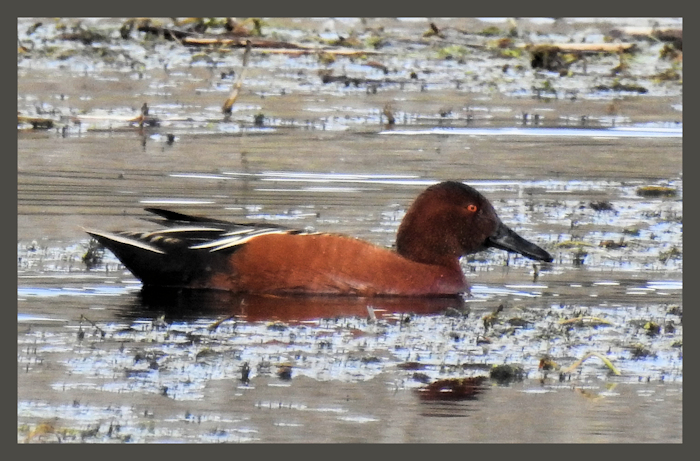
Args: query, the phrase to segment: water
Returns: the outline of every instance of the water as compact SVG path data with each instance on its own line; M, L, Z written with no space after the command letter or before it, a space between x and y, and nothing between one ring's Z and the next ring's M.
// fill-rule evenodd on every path
M315 73L321 66L314 57L255 56L230 121L223 122L219 110L231 83L203 64L189 65L192 54L170 44L157 44L152 55L143 57L142 76L126 64L81 66L81 57L58 61L39 57L18 60L18 110L31 113L41 106L67 117L85 115L81 124L65 123L65 129L18 131L18 442L402 442L677 442L682 440L683 331L682 318L682 111L680 87L657 84L647 95L622 98L618 115L607 113L611 98L558 98L548 101L484 91L481 82L454 87L465 71L453 61L437 60L429 54L413 61L400 54L386 58L403 69L421 68L424 59L435 71L424 76L428 86L387 84L376 94L357 88L321 84ZM554 264L542 265L492 249L461 261L473 290L464 300L421 300L241 297L232 295L147 293L110 253L91 271L81 262L89 243L82 227L108 230L153 228L142 208L156 205L190 213L347 234L390 247L403 214L415 196L432 183L447 179L462 180L486 194L504 222L554 255ZM430 382L488 376L492 365L521 365L524 379L502 384L491 378L469 398L426 399L421 391ZM618 58L601 58L564 85L586 88L591 79L604 79ZM131 127L118 117L134 116L145 100L162 122L159 127ZM420 34L425 27L411 20L387 23L388 34ZM602 353L622 374L617 377L599 358L591 357L570 373L561 372L590 352ZM380 115L386 102L395 106L397 125L385 127ZM645 196L646 186L667 186L674 196ZM530 83L509 79L501 84L531 92ZM173 58L169 73L154 61L159 54ZM560 369L541 370L540 359L550 357ZM252 116L264 111L265 127L255 127ZM647 45L642 54L652 60L658 45ZM222 65L237 68L237 60L222 54ZM141 46L114 44L135 55ZM498 74L483 74L480 79L500 82ZM523 114L542 114L539 126Z

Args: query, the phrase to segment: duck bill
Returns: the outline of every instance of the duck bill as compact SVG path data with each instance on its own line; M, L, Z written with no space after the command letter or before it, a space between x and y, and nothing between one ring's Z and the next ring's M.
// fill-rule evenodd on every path
M494 234L487 238L485 245L488 247L498 248L504 250L521 254L526 257L535 260L548 262L552 262L553 258L549 253L538 246L526 240L502 223L501 223Z

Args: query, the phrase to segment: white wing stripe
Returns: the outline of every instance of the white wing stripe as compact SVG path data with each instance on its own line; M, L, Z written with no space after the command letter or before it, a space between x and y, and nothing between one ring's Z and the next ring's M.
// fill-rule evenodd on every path
M141 236L145 239L151 238L158 235L163 234L192 233L190 232L222 232L225 230L221 228L205 227L177 227L179 228L160 229L162 230L154 231L149 233L145 233Z
M88 231L92 234L98 235L111 240L127 245L140 248L149 251L160 254L165 254L165 252L161 250L154 246L148 244L140 240L123 236L118 234L105 233L92 231Z
M231 237L219 239L209 242L188 247L191 249L210 249L211 252L217 251L246 243L253 238L263 235L272 234L284 234L289 233L289 230L272 229L268 228L269 229L253 230L249 230L244 234L231 236Z

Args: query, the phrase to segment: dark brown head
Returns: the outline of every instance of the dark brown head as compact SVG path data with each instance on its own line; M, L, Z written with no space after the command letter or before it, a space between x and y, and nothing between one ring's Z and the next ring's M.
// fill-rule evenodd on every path
M407 212L398 230L396 245L397 252L407 258L418 262L448 266L454 266L462 256L480 251L489 247L493 247L519 253L531 259L552 262L551 255L536 245L524 239L502 223L490 202L475 189L460 182L448 181L431 186L418 196Z

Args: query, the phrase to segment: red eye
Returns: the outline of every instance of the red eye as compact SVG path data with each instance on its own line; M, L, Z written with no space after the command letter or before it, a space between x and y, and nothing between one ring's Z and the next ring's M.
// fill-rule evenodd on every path
M467 210L473 213L477 211L477 206L473 204L471 204L467 206Z

